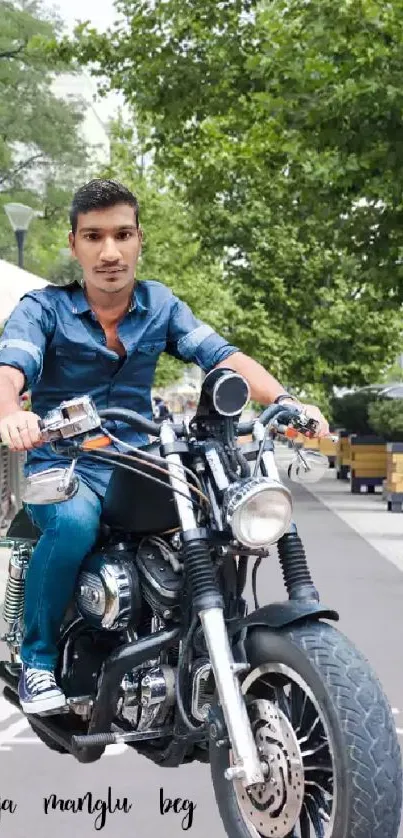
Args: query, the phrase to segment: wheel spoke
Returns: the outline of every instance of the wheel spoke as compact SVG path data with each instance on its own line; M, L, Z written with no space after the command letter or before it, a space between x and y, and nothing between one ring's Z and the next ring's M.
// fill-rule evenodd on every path
M300 826L301 838L311 838L311 832L310 823L307 811L305 806L303 806L300 816Z
M327 740L324 740L314 747L309 750L303 751L301 749L301 754L303 758L308 757L315 755L324 749L324 748L328 748L328 744Z
M318 716L317 715L311 726L308 732L302 737L298 740L299 742L300 748L302 744L307 743L313 733L317 727L317 726L321 724Z
M286 695L283 688L274 687L276 702L279 707L289 720L291 722L291 710L290 701Z
M321 772L325 774L333 774L333 770L331 766L322 765L318 764L313 764L315 765L308 765L304 766L305 773L309 771L316 771Z
M315 799L308 794L306 794L304 800L304 804L308 813L313 826L315 831L316 838L324 838L324 829L322 819L319 813L319 808L317 803Z
M307 705L307 695L296 685L292 682L291 689L291 697L292 719L294 730L298 736L302 726Z

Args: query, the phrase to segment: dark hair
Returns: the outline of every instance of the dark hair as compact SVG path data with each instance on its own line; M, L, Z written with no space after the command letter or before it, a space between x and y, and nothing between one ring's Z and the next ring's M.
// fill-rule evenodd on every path
M139 227L139 205L137 199L131 191L117 181L100 179L94 179L89 182L78 189L73 198L70 211L70 219L72 231L75 235L77 228L78 214L111 207L121 204L128 204L134 208L137 228Z

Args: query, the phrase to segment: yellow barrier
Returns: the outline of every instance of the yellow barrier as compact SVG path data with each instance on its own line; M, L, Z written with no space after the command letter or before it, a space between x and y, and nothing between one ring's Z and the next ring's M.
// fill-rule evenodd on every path
M349 436L346 432L340 432L339 439L337 445L336 463L337 473L337 479L348 479L348 475L351 465L351 448Z
M356 493L360 492L362 486L367 487L368 491L373 492L376 485L382 485L387 473L387 457L386 442L381 439L372 438L367 436L351 435L350 439L351 461L351 492Z

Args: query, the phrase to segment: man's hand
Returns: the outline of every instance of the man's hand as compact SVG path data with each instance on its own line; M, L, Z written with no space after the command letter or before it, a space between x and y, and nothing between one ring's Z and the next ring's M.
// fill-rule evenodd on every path
M301 403L294 400L288 400L284 399L280 404L292 404L301 408L306 413L308 417L319 423L318 429L315 435L318 438L322 438L329 435L329 424L317 406Z
M1 442L13 451L27 451L44 444L39 426L40 417L32 412L24 410L18 410L2 418L0 422L0 434Z

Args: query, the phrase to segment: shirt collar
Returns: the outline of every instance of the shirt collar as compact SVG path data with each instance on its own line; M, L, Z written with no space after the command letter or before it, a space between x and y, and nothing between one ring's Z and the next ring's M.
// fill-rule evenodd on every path
M71 292L72 308L73 314L82 314L91 311L91 308L85 295L83 287L77 283ZM130 307L128 313L132 313L135 310L142 313L148 310L148 307L145 301L144 288L142 283L136 282L133 291Z

